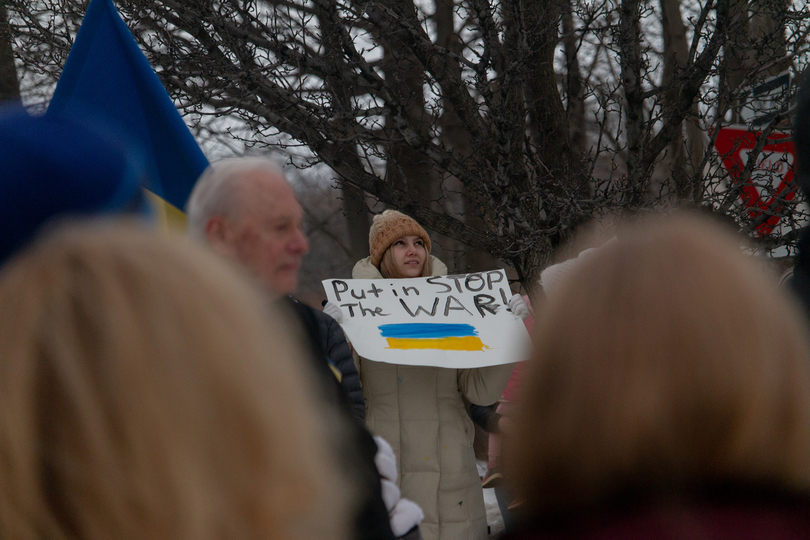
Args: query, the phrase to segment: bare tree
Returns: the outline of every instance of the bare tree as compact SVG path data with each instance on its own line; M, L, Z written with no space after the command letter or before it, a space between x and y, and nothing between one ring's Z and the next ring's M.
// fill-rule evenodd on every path
M675 136L668 147L669 161L666 165L667 171L679 199L693 200L701 194L699 163L705 152L703 132L694 120L699 114L698 103L695 99L689 111L689 118L684 119L684 131ZM676 0L660 0L663 46L663 70L662 85L669 88L661 97L674 105L678 101L677 84L674 84L676 75L686 67L689 55L689 44L687 38L687 29L680 10L680 2ZM664 117L664 124L671 119Z
M753 181L761 150L752 149L745 172L733 178L721 172L717 155L705 139L724 123L742 88L768 76L773 65L805 66L808 8L782 0L710 0L680 5L674 0L659 0L660 18L648 0L437 0L431 3L407 0L119 0L118 7L164 83L192 125L205 126L211 118L231 117L240 123L246 144L299 146L300 165L325 163L341 181L347 215L358 217L350 235L352 252L362 251L366 199L403 210L440 235L511 264L523 284L531 289L556 248L569 242L578 224L609 214L646 211L686 203L703 205L728 215L767 247L792 246L800 219L795 196L771 190L771 206L755 213L741 203L741 190ZM56 74L82 9L78 0L8 0L20 63L41 75ZM764 235L758 225L774 216L783 217L787 227ZM787 103L761 137L780 128L789 111Z
M19 99L20 95L19 88L19 84L14 61L12 46L12 38L8 22L8 17L5 3L0 2L0 102Z

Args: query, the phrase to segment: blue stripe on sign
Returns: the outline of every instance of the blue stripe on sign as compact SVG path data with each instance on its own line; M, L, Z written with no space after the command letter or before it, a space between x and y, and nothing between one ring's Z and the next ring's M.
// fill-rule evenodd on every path
M378 326L383 338L408 338L412 339L427 338L462 337L477 336L478 332L472 325L466 324L446 324L424 323L405 323L401 324L389 324Z

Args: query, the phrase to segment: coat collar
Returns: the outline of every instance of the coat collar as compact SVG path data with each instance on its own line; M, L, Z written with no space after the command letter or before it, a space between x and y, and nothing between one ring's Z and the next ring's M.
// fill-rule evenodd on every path
M384 279L379 270L379 269L372 264L369 256L356 263L352 271L352 279ZM447 266L433 255L430 255L432 260L433 270L432 275L437 276L442 275L446 275L448 272Z

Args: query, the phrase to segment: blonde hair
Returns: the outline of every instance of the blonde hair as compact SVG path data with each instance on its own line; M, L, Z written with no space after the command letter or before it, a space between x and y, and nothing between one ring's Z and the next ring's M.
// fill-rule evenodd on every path
M343 538L345 505L333 492L337 476L319 429L308 381L298 367L302 352L293 344L280 317L268 313L259 305L259 294L237 278L226 263L185 241L165 239L130 226L74 226L43 240L7 264L0 273L0 455L0 537L20 539L272 539Z
M739 239L707 220L689 216L677 216L625 227L617 240L581 262L542 310L535 328L535 353L521 385L521 402L514 432L506 444L507 471L527 512L546 513L573 511L609 504L625 497L666 496L708 486L743 485L793 489L810 488L810 356L801 314L764 270L741 252Z
M389 246L383 254L382 257L379 268L382 276L387 279L398 279L406 277L401 273L394 257L393 251ZM426 250L426 257L419 277L431 277L433 272L432 257L429 251Z

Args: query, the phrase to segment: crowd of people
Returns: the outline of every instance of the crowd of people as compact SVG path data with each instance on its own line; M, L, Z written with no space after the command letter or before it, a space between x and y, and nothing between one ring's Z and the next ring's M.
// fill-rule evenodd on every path
M810 538L810 323L800 306L809 304L810 255L803 239L791 287L782 287L737 233L703 215L681 211L622 222L609 242L542 272L536 297L512 296L508 309L525 323L534 343L531 357L503 365L462 369L397 364L357 355L340 326L346 316L334 303L319 310L295 300L299 269L310 247L303 231L303 211L280 165L261 157L230 158L211 165L198 180L187 205L188 238L160 234L152 225L141 187L147 179L140 152L97 121L33 117L17 106L0 109L0 152L5 166L0 187L0 528L0 539L186 539L485 540L488 535L482 488L473 447L473 418L494 434L485 486L498 485L509 540L549 539ZM432 239L416 220L391 208L375 216L369 234L370 254L355 265L351 278L389 280L446 275L449 268L432 254ZM796 177L810 194L810 97L804 97L796 117Z

